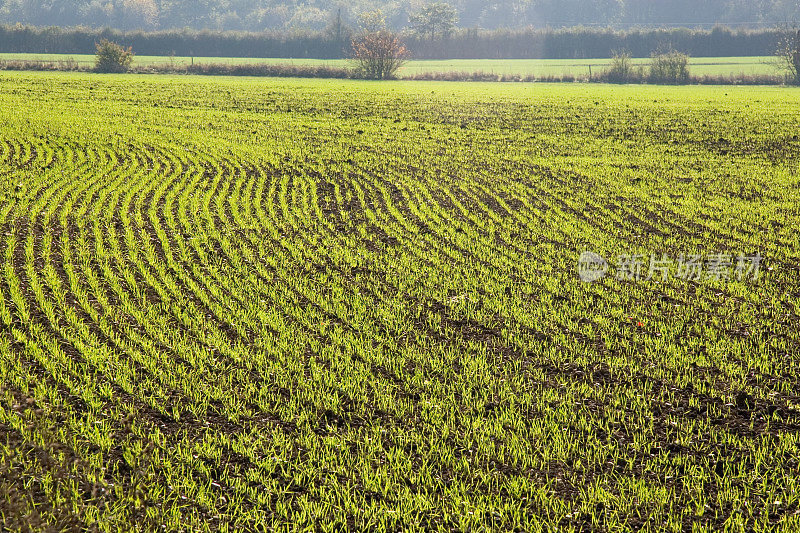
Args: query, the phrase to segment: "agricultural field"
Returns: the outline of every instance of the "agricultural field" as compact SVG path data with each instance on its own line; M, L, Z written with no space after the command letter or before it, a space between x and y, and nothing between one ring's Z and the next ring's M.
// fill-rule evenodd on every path
M481 72L500 75L540 76L583 76L600 73L608 67L611 59L577 59L571 60L549 59L518 59L514 60L410 60L398 72L398 76L411 76L435 73L463 72L468 73ZM690 68L693 75L700 76L770 75L776 74L775 59L768 57L716 57L708 58L690 58ZM213 63L230 65L249 64L273 64L280 65L346 67L351 64L348 60L339 60L198 57L135 56L134 66L142 67L169 64L180 65ZM51 61L73 59L83 66L94 65L94 55L0 53L0 60ZM650 65L650 58L634 58L632 65Z
M800 127L799 89L344 81L25 73L2 73L0 81L0 514L2 529L65 530L466 530L732 531L800 529ZM696 255L763 258L757 270L693 277L633 275L618 264L594 282L583 282L578 259L587 251L606 258Z

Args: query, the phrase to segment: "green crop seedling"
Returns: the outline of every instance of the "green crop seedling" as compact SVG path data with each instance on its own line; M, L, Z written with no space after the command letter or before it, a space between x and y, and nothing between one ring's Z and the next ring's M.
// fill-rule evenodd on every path
M470 530L787 530L800 529L800 398L798 394L800 225L800 90L791 88L691 87L280 80L74 74L6 73L0 86L0 515L5 529L64 530ZM620 275L620 256L677 257L730 254L730 276L669 277ZM735 276L736 257L761 257L758 275ZM579 263L595 275L579 276Z

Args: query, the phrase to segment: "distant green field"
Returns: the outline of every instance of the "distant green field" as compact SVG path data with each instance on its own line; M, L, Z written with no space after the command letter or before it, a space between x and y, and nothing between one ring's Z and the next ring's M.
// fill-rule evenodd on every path
M484 72L498 74L533 75L573 75L578 76L600 71L608 65L610 59L571 59L563 60L541 59L516 59L512 60L460 60L410 61L400 71L401 76L435 72ZM700 75L770 74L776 72L769 57L723 57L719 58L691 58L692 75ZM143 66L173 62L177 64L200 63L220 63L231 64L264 63L311 65L346 66L347 60L289 59L263 58L179 57L150 56L137 56L135 62L136 66ZM93 63L92 55L29 54L0 54L0 59L11 60L38 60L55 61L71 58L81 63ZM649 58L634 59L635 64L648 64Z

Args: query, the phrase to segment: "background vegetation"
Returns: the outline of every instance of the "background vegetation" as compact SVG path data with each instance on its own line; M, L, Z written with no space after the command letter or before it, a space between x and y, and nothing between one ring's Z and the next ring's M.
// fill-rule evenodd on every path
M428 3L422 0L307 0L298 2L286 0L210 0L201 2L166 0L49 0L0 0L0 22L45 26L83 25L93 27L111 27L128 30L139 29L151 30L177 28L260 31L267 30L294 31L320 31L333 26L340 12L343 23L354 26L359 16L364 12L379 8L386 13L390 29L400 30L412 24L417 16L427 8ZM453 8L458 25L463 28L483 28L564 27L582 24L625 27L636 24L706 26L721 23L751 27L780 23L797 18L800 13L796 0L763 0L757 1L721 0L450 0L445 3Z
M614 50L626 49L633 57L647 57L659 50L672 48L695 57L771 56L791 32L776 28L760 30L736 30L718 27L710 30L663 29L616 31L607 29L522 30L512 31L453 30L444 38L405 32L402 38L413 59L534 59L538 58L567 59L610 58ZM122 32L108 29L102 30L0 26L0 53L37 53L94 54L96 42L107 39L132 48L138 55L155 56L265 58L300 58L333 59L350 57L351 31L344 27L339 31L315 33L289 33L277 32L255 33L178 30L151 32Z
M95 67L95 71L102 73L124 73L129 71L134 59L134 54L130 48L126 48L105 39L96 45Z

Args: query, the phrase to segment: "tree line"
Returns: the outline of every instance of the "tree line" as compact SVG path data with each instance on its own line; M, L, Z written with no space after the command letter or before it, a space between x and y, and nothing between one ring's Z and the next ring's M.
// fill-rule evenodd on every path
M697 57L746 56L773 55L786 34L780 29L744 30L716 27L710 30L664 29L617 31L607 29L493 30L469 30L455 29L445 34L425 34L406 32L401 35L410 57L417 59L513 59L535 58L570 59L611 57L613 50L626 50L635 57L646 57L659 50L674 49ZM300 58L335 59L350 57L352 32L345 28L333 31L292 33L284 32L223 32L180 30L146 32L140 31L98 30L83 28L38 28L17 26L0 26L0 52L83 54L93 54L97 43L105 39L130 47L139 55L162 55L220 57Z
M277 30L284 31L323 31L338 16L346 23L354 25L362 13L378 9L384 12L390 29L398 31L411 26L414 20L425 7L425 0L98 0L0 0L0 23L45 26L53 25L64 26L110 27L127 30L152 30L178 28L251 31ZM435 3L445 3L455 11L458 25L463 28L479 27L486 29L535 27L569 27L582 24L627 27L632 24L645 25L678 25L691 26L721 23L733 26L774 24L800 18L800 7L797 0L443 0L426 0Z

